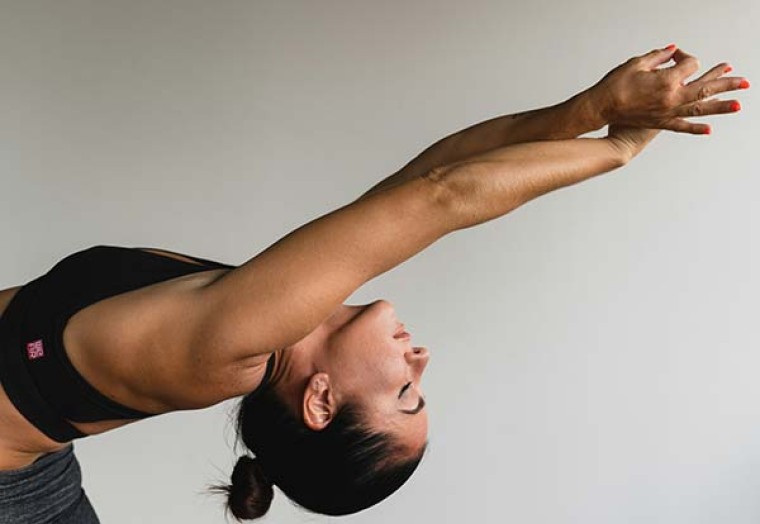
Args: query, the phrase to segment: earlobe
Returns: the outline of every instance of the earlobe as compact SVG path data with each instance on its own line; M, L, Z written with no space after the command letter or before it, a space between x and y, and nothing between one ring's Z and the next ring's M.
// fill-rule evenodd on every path
M304 423L311 429L316 431L320 431L329 425L333 417L336 408L329 376L325 373L317 373L311 377L304 393L303 402Z

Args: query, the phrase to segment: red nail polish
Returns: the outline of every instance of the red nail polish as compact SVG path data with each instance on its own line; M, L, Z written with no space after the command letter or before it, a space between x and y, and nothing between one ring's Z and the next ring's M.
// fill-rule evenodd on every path
M724 71L724 74L731 73L729 72L733 71L733 67L731 65L727 65Z
M750 87L750 84L748 80L744 79L740 82L739 87L742 89L746 89Z
M666 49L670 51L674 50L677 47L676 44L671 44L667 46L666 46L665 50Z
M707 134L707 135L711 134L711 128L712 127L708 126L704 129L703 134Z
M737 101L733 101L730 106L730 110L734 112L739 111L741 108L741 104Z

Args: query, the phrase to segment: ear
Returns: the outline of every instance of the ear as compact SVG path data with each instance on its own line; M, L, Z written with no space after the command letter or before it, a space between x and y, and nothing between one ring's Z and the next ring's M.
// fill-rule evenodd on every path
M322 372L316 374L311 377L304 393L303 402L304 423L313 430L320 431L329 425L334 417L337 410L337 406L333 395L331 382L328 374Z

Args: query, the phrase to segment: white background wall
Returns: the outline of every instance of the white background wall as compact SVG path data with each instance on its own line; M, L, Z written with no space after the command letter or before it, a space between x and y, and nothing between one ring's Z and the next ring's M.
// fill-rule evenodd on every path
M751 81L760 82L757 40L760 6L755 0L606 2L384 1L183 1L5 0L0 2L0 181L0 288L27 283L69 253L97 244L157 247L240 265L296 227L349 202L443 136L490 117L555 104L588 87L626 58L672 42L701 58L703 71L725 59ZM662 133L644 153L623 169L544 196L502 218L449 236L355 292L348 304L390 299L417 342L433 353L423 386L430 411L430 452L409 484L377 507L341 520L345 522L671 524L760 522L760 359L757 329L758 272L757 145L759 134L756 88L736 94L745 107L740 115L711 117L712 137ZM169 414L76 442L87 492L105 524L224 522L221 499L197 494L209 483L227 479L236 460L230 416L235 400L205 410ZM300 512L279 491L265 523L324 522L331 518Z

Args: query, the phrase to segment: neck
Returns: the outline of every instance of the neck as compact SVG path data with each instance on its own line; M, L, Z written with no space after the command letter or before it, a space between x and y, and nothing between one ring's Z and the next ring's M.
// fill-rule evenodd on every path
M300 413L301 408L300 401L304 386L309 374L307 369L304 369L304 349L296 345L283 348L275 351L275 361L273 370L269 380L270 384L279 398L291 409L293 413Z
M306 337L291 345L281 349L276 350L275 364L270 379L271 386L283 402L290 407L293 413L301 414L303 409L303 396L310 379L314 374L325 370L327 363L322 361L324 357L321 349L329 332L329 326L322 325Z

